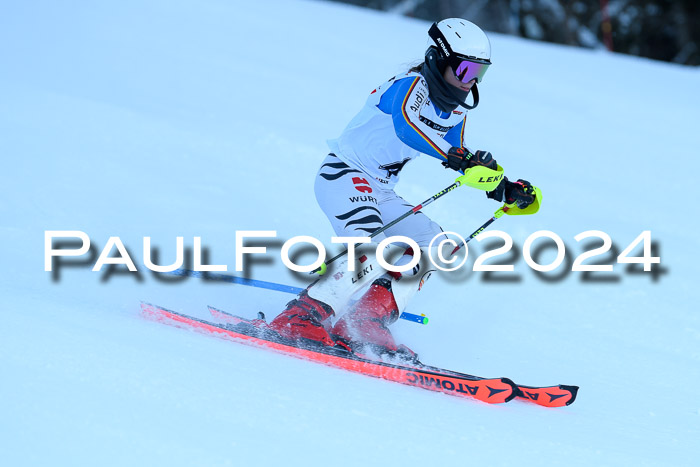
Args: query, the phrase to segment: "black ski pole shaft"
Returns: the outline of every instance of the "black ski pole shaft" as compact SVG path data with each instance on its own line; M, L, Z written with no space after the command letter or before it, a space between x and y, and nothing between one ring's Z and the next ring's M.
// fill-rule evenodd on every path
M470 241L481 233L489 226L509 210L509 206L505 205L496 211L492 217L483 224L476 230L465 240L452 251L450 255L451 256L453 255Z
M460 186L461 182L458 180L452 184L424 201L402 215L372 233L369 237L371 239L377 236L406 218L416 213L436 200ZM323 265L310 273L313 274L323 270L324 274L327 266L348 253L348 249L345 250L332 258Z

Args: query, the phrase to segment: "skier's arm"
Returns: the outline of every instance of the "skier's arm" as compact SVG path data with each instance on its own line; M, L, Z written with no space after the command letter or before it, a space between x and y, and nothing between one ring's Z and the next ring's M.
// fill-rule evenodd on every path
M451 146L456 147L466 147L464 143L464 129L466 125L466 116L460 123L449 130L444 137L444 140L448 142Z
M414 149L443 161L447 161L447 155L452 145L437 133L439 132L420 120L420 110L426 104L428 97L428 90L424 80L420 77L402 79L395 83L396 88L391 106L391 112L395 130L397 135L402 142Z
M475 154L463 147L463 138L464 120L447 132L444 139L435 129L420 120L420 111L427 101L428 90L424 80L420 77L402 79L393 84L387 94L392 93L391 112L395 130L397 135L401 141L416 150L425 153L442 161L444 166L461 172L476 165L482 165L495 170L497 165L490 152L477 150ZM380 102L379 107L386 112L386 102Z

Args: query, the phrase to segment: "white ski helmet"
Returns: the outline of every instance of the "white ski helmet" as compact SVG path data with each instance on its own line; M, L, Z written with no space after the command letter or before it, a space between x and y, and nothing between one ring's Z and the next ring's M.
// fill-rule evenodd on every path
M486 35L478 26L471 22L460 18L449 18L433 24L429 31L431 45L436 48L438 55L438 61L442 71L447 64L451 66L458 79L465 83L475 78L480 83L491 62L491 48L489 39Z

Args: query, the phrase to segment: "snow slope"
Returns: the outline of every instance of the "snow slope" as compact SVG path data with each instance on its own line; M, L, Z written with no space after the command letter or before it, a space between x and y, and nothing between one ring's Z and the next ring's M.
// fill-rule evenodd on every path
M657 279L628 272L620 265L594 283L560 267L553 282L541 279L517 255L514 281L489 282L473 271L435 275L408 310L430 316L427 327L401 321L394 326L396 338L417 350L426 363L485 376L507 376L524 384L580 384L579 400L568 408L550 410L520 402L493 406L389 383L148 322L139 317L139 299L202 316L208 304L252 317L258 309L273 315L291 298L286 294L227 284L161 280L142 267L142 238L150 235L164 265L173 261L177 235L191 250L194 236L201 236L212 264L235 265L234 231L277 230L279 242L249 268L250 277L302 286L308 278L288 272L279 259L280 242L295 235L313 235L330 243L332 231L313 198L312 179L327 150L324 140L337 135L374 87L423 56L428 23L324 2L270 0L257 2L130 0L118 2L13 2L0 14L0 118L1 192L0 457L3 465L407 465L456 463L503 465L691 465L697 462L700 431L700 321L695 303L698 250L693 192L700 115L699 70L600 52L580 50L491 34L494 64L481 87L482 104L470 114L467 136L471 148L489 148L513 178L526 178L542 188L546 200L537 216L501 219L493 228L510 233L519 249L532 232L550 229L565 241L572 258L584 251L573 236L590 229L607 232L620 252L645 229L651 231L666 272ZM43 271L45 230L80 230L89 234L97 255L110 237L119 235L142 272L90 272L95 256L53 274ZM425 209L443 228L468 235L498 207L480 194L462 188ZM450 184L454 176L426 157L406 167L398 191L415 204ZM486 248L474 241L468 265Z

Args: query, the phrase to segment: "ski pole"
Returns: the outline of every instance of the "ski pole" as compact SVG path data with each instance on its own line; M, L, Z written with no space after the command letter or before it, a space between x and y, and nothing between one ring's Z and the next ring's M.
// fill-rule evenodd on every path
M528 215L536 214L539 211L542 199L542 192L538 187L532 186L535 198L533 202L525 208L521 209L515 204L517 203L505 204L495 212L493 217L487 221L474 232L465 240L452 251L451 256L455 253L494 222L501 217L511 209L517 209L511 214Z
M451 252L450 256L453 255L470 241L477 236L482 232L489 226L499 218L503 216L512 206L508 206L507 204L497 210L492 217L483 224L466 239Z
M229 275L211 272L194 271L187 269L181 268L165 274L188 277L192 277L225 282L273 290L295 294L301 293L303 289L298 287L266 281L251 279Z
M427 199L402 215L387 224L381 228L373 232L368 238L372 239L411 215L416 213L436 200L448 193L459 187L462 183L460 179L457 179L454 183ZM310 273L310 274L321 273L318 275L322 275L327 271L327 266L348 253L348 249L345 250L332 258Z
M164 274L188 277L193 277L230 283L272 290L294 294L299 294L305 289L289 285L259 280L251 279L219 273L195 271L187 269L181 268ZM429 320L425 315L417 315L405 312L402 312L398 317L402 319L421 324L427 324Z

